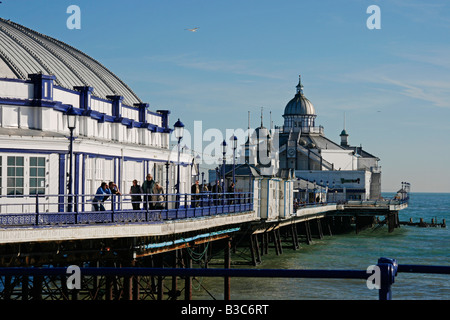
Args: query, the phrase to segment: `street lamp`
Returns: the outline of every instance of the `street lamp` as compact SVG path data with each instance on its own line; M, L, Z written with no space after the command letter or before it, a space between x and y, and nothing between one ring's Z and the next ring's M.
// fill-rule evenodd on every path
M227 144L225 140L223 140L222 145L223 160L222 173L223 180L222 185L222 191L224 195L225 193L225 172L226 158ZM225 199L222 200L225 201Z
M237 147L237 138L233 133L233 135L230 139L233 150L233 172L232 170L233 176L233 182L235 185L235 154Z
M73 134L74 130L76 127L76 121L77 115L73 108L71 108L66 112L67 118L67 124L70 131L70 135L69 140L70 141L69 148L69 170L68 193L68 211L71 212L72 210L72 204L73 200L72 196L73 188L72 190L73 184L73 143L74 139Z
M177 199L176 204L176 208L179 208L180 196L179 197L180 191L180 143L183 137L184 131L184 124L178 118L178 120L174 125L174 130L175 136L178 141L178 152L177 173L177 182L176 186L177 196L176 194Z

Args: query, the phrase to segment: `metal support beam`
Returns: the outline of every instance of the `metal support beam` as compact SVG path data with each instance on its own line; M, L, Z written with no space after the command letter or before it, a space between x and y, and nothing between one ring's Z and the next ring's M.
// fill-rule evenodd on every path
M227 238L224 250L224 269L230 269L231 267L231 238ZM224 280L224 300L230 301L231 297L230 290L231 292L230 283L230 277L225 275Z
M185 300L189 300L188 301L192 300L192 279L190 276L186 276L185 279ZM187 253L187 249L184 250L185 262L185 267L191 269L192 267L192 260L188 252Z

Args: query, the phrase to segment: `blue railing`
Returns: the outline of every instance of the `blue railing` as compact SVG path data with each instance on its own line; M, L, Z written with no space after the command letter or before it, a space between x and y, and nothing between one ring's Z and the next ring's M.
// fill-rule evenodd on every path
M378 296L380 300L392 300L392 286L395 282L395 278L399 272L434 274L450 274L450 266L405 265L399 265L395 259L383 258L379 258L377 265L371 266L377 268L378 272L373 273L366 270L335 270L297 269L293 270L285 269L204 269L182 268L132 268L128 267L122 268L80 268L80 276L111 276L115 277L160 276L199 277L218 277L275 278L314 278L319 279L323 278L342 279L362 279L368 282L374 280L374 283L378 283ZM67 269L58 267L59 268L0 268L0 277L10 276L14 277L23 276L68 276Z
M144 222L151 222L176 219L192 218L206 216L244 212L253 210L253 193L249 192L223 193L207 193L195 194L138 194L109 195L100 201L94 200L100 196L95 194L63 195L34 195L12 196L0 196L0 227L15 226L30 226L64 224L117 223ZM140 196L141 200L136 200L135 196Z

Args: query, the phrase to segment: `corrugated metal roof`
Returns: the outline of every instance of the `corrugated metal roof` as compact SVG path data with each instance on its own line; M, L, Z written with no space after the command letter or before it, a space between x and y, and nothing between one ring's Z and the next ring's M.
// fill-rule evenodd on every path
M56 84L72 90L74 86L90 86L94 88L94 95L105 99L109 95L119 95L124 97L124 104L132 106L136 103L142 102L139 98L123 81L97 61L80 51L67 44L0 17L0 57L18 79L27 80L28 74L39 73L56 75ZM4 73L0 77L10 76L10 72Z

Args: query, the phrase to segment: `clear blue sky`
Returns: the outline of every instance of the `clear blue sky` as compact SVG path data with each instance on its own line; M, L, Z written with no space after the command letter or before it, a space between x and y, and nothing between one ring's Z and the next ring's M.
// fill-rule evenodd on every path
M363 145L364 149L380 158L383 172L382 182L383 192L399 189L401 181L411 181L413 191L450 192L450 1L391 0L303 1L229 0L225 1L205 0L131 0L125 1L107 0L3 0L0 6L0 16L61 40L91 55L124 80L153 109L171 109L171 124L180 118L192 132L194 120L203 120L203 130L210 128L226 129L247 128L247 112L251 111L253 128L259 124L260 107L264 107L267 127L270 110L274 124L282 126L284 105L294 96L298 75L302 75L305 95L314 103L317 114L316 125L323 125L327 136L338 143L344 112L351 145ZM81 8L81 30L70 30L66 28L67 8L72 3ZM381 8L381 30L370 30L366 27L367 7L374 4ZM184 30L193 27L201 28L195 33Z

